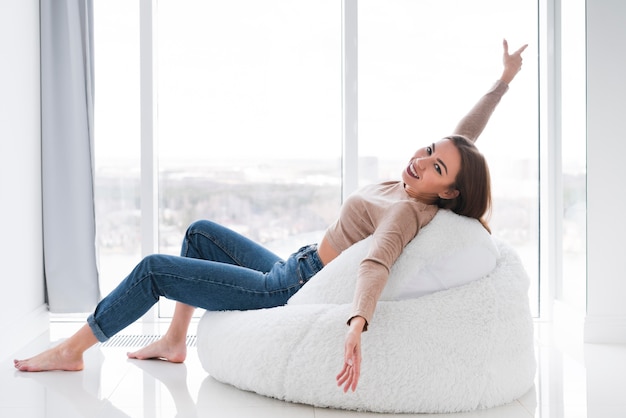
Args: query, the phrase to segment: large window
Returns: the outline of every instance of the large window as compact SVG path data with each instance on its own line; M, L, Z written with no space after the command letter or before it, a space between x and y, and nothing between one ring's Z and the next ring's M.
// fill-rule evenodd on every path
M140 202L140 116L139 3L125 0L99 0L94 2L94 27L96 92L95 96L95 205L97 228L97 245L101 293L106 294L116 286L141 259Z
M341 16L334 0L283 0L230 2L198 0L160 0L158 4L158 127L160 182L160 246L161 250L178 252L182 235L189 222L201 218L209 218L237 229L264 243L278 242L322 231L332 220L340 203L341 103Z
M303 245L319 241L321 235L337 214L341 198L341 11L336 0L244 0L235 2L196 0L159 0L158 5L158 68L159 214L159 251L178 255L183 234L190 222L199 219L211 219L238 231L286 256ZM161 315L171 310L171 304L161 303Z
M422 1L402 0L359 0L359 59L359 142L361 183L397 178L416 149L452 133L457 123L501 75L502 38L507 38L512 52L524 44L530 44L524 55L523 70L514 81L476 144L487 157L491 171L494 206L490 222L494 235L513 245L521 256L532 283L530 293L533 308L538 315L538 255L539 201L538 74L537 70L538 34L537 4L527 0L481 0L477 1L455 0Z
M211 0L158 0L155 18L157 127L155 137L158 142L159 252L177 254L187 225L199 217L215 220L239 231L285 255L305 244L317 241L336 216L342 199L342 148L342 73L348 65L358 68L358 146L344 151L357 153L359 184L398 178L402 167L417 147L450 133L459 119L497 78L501 69L501 39L507 37L512 47L529 42L523 72L515 81L480 140L479 147L487 154L492 172L495 202L491 225L497 235L512 243L519 250L533 283L531 298L537 312L538 219L537 118L537 6L528 1L457 1L358 0L358 61L342 63L342 2L338 0L245 0L234 2ZM120 281L140 258L139 141L139 2L100 0L95 2L96 52L96 154L97 208L101 278L103 293ZM161 305L161 315L169 316L172 305Z

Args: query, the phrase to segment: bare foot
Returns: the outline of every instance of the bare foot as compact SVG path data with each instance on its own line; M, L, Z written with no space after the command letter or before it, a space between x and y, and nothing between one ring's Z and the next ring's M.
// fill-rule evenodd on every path
M84 365L82 353L78 354L68 349L62 344L45 351L31 358L23 360L14 360L14 367L20 371L29 372L50 371L54 370L75 371L79 371L83 369Z
M165 336L157 341L135 352L127 353L128 358L143 360L148 359L161 359L176 363L182 363L186 358L187 350L186 339L179 341L171 341Z

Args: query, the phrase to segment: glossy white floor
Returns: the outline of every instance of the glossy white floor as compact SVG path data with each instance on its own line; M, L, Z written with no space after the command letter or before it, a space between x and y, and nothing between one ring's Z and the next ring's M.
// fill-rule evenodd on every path
M79 372L20 373L13 369L11 359L4 359L0 365L0 417L50 418L97 417L198 417L240 418L253 417L326 418L388 416L316 408L305 405L291 404L241 391L218 382L207 375L201 367L193 347L185 364L171 364L160 361L128 361L124 353L130 349L123 347L96 347L87 351L85 371ZM538 371L535 387L515 403L497 408L469 413L446 415L433 415L437 417L522 418L534 417L551 418L626 418L626 346L565 343L555 335L549 324L536 323ZM69 335L78 324L53 324L50 331L16 353L16 357L26 357ZM130 329L124 332L146 333L145 324L139 331ZM431 415L414 415L415 417L426 418Z

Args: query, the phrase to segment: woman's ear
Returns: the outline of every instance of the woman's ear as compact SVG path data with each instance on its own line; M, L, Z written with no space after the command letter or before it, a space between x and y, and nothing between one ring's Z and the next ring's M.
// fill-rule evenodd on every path
M459 196L459 192L460 193L458 189L451 188L439 194L440 199L444 199L448 200L453 199Z

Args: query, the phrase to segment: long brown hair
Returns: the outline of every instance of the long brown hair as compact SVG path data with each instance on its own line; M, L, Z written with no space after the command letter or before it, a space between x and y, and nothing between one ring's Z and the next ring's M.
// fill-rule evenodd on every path
M443 138L450 140L456 147L459 151L461 156L461 166L454 183L451 188L459 191L458 196L452 199L441 199L440 197L436 203L440 208L448 209L460 215L470 217L479 220L486 229L491 232L486 220L490 216L492 202L491 193L491 183L489 169L485 158L471 141L465 137L460 135L453 135Z

